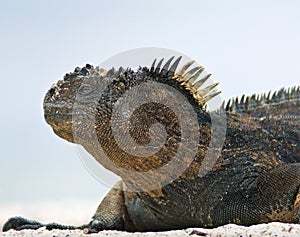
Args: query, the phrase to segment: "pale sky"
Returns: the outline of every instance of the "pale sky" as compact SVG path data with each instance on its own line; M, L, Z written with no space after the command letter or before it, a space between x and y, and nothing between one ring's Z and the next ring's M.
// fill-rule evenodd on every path
M66 73L73 70L77 66L82 66L88 63L97 65L114 55L127 50L143 47L161 47L178 51L193 58L206 67L208 72L214 73L214 80L219 82L224 100L239 95L265 92L299 84L300 72L300 2L296 0L283 1L275 0L228 1L217 0L189 0L185 1L171 0L160 1L116 0L107 1L99 0L47 0L6 1L1 0L0 18L1 116L0 144L1 148L0 183L0 202L15 201L13 202L77 198L101 198L108 188L96 180L84 167L73 145L57 137L43 119L42 108L43 97L48 88Z

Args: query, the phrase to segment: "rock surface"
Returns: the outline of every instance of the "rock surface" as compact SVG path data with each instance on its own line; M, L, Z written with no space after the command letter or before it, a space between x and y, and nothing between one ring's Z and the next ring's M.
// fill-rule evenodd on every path
M282 236L289 237L295 237L300 236L300 225L295 224L291 224L279 223L275 222L273 223L265 224L261 224L248 227L240 226L232 224L227 225L213 229L191 228L184 230L161 232L132 233L117 231L102 231L96 234L90 234L86 235L80 230L57 230L49 231L45 229L16 231L11 230L7 232L0 232L0 236L11 237L33 237L37 236L46 237L81 237L86 236L93 237L112 236L125 237L129 236L140 237L147 237L184 236L205 236L209 237L216 236L220 237L227 236L257 237L264 236L274 236L278 237Z

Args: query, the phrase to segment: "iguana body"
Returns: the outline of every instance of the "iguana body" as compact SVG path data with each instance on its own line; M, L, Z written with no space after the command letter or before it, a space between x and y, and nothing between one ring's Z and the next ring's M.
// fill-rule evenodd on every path
M175 71L180 59L179 57L171 66L172 57L163 68L161 62L149 68L141 68L136 71L122 69L106 71L88 65L83 68L76 68L73 73L68 74L47 92L44 102L45 119L50 124L57 135L68 141L80 144L104 166L117 174L122 178L103 200L89 224L77 227L48 224L46 228L85 228L89 233L107 229L134 231L153 231L179 229L190 227L215 227L229 223L247 225L275 221L299 223L300 150L300 131L299 116L300 94L299 87L288 90L283 89L271 96L254 96L231 101L225 106L227 130L225 141L213 167L205 176L199 176L199 172L211 139L211 121L209 113L204 108L205 103L219 92L213 90L216 84L201 90L202 83L210 76L198 80L203 68L197 67L186 72L192 63L187 64L179 71ZM149 143L149 127L155 123L160 123L165 126L167 134L166 142L157 153L147 158L126 153L122 151L115 141L111 127L111 119L113 108L124 92L147 81L152 82L163 83L176 89L187 98L197 115L198 127L200 133L197 153L186 170L171 182L154 190L146 190L141 185L143 177L128 176L126 172L114 168L102 159L103 153L99 152L100 147L113 163L124 170L140 173L154 170L168 163L179 148L180 140L180 126L169 109L155 103L151 103L142 108L130 118L130 134L140 146ZM38 228L45 225L18 217L9 220L4 226L3 230L14 229ZM120 123L118 128L122 129L125 125ZM89 83L84 82L88 77ZM157 97L166 95L153 95Z

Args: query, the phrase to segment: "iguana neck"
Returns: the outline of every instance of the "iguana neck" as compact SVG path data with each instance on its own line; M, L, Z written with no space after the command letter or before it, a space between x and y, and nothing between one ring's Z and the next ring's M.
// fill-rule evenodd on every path
M100 155L95 149L95 144L90 149L93 155L102 165L115 173L121 176L124 180L128 179L136 183L135 176L128 177L128 173L150 173L168 164L175 156L181 144L181 137L180 124L174 112L165 106L157 103L150 103L144 105L138 109L131 115L129 123L117 123L117 128L122 136L124 131L124 139L117 141L116 136L117 131L113 131L112 120L112 114L109 112L103 113L103 108L101 108L102 113L96 113L96 119L95 132L98 139L98 147L104 151L104 154L113 165L108 164L103 157L96 158ZM210 139L210 122L208 114L202 112L197 115L199 122L195 128L195 131L201 131L199 135L199 141L197 141L197 147L201 148L201 152L197 152L197 158L195 155L195 160L203 159L200 155L204 156ZM159 124L164 128L161 130L156 130L157 133L151 135L151 127ZM160 147L152 147L146 146L153 139L157 139ZM186 157L179 157L182 161L191 162L187 150ZM130 136L133 141L129 141L126 135ZM175 171L170 169L168 175ZM137 152L138 146L143 147ZM89 152L89 148L83 144L83 145ZM126 148L131 147L130 152ZM127 130L130 134L125 134ZM175 176L179 174L172 174Z

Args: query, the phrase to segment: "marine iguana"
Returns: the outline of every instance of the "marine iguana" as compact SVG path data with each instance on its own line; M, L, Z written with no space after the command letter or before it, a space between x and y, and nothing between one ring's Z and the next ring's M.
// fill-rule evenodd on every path
M300 177L300 128L299 122L300 88L281 89L273 94L256 95L234 99L223 105L227 130L223 146L212 168L206 175L200 176L199 171L206 155L211 137L212 122L205 103L220 92L215 90L216 84L203 88L203 83L209 78L210 74L201 78L203 67L195 67L189 70L194 61L184 64L181 70L177 69L181 56L172 63L173 57L162 66L162 59L157 65L155 60L151 67L141 67L137 70L123 69L106 71L88 64L82 68L77 67L74 72L67 74L48 90L44 100L44 114L47 122L58 136L70 142L81 144L98 161L105 167L111 170L123 178L111 190L100 204L91 222L81 226L67 226L54 223L45 224L20 217L11 218L3 225L3 231L27 229L36 229L44 226L48 229L83 229L87 234L104 230L153 231L180 229L191 227L215 227L229 223L248 225L274 221L299 223ZM116 126L121 130L127 128L134 141L141 146L148 144L151 140L150 127L158 122L164 126L166 133L163 144L156 153L146 157L127 153L118 145L111 127L113 110L124 93L145 82L162 83L180 92L188 100L197 116L197 130L198 135L196 156L192 157L179 157L190 162L182 173L176 174L171 182L162 184L164 180L153 180L157 184L161 184L158 188L149 190L141 185L140 180L143 176L126 175L126 171L140 174L153 171L169 163L180 147L181 139L181 127L174 111L160 103L148 103L138 107L131 115L128 123L121 122ZM168 93L151 95L143 91L143 96L151 98L167 97ZM102 160L104 154L115 166ZM133 108L126 104L123 113ZM188 124L190 118L186 116ZM99 152L100 146L103 152Z

